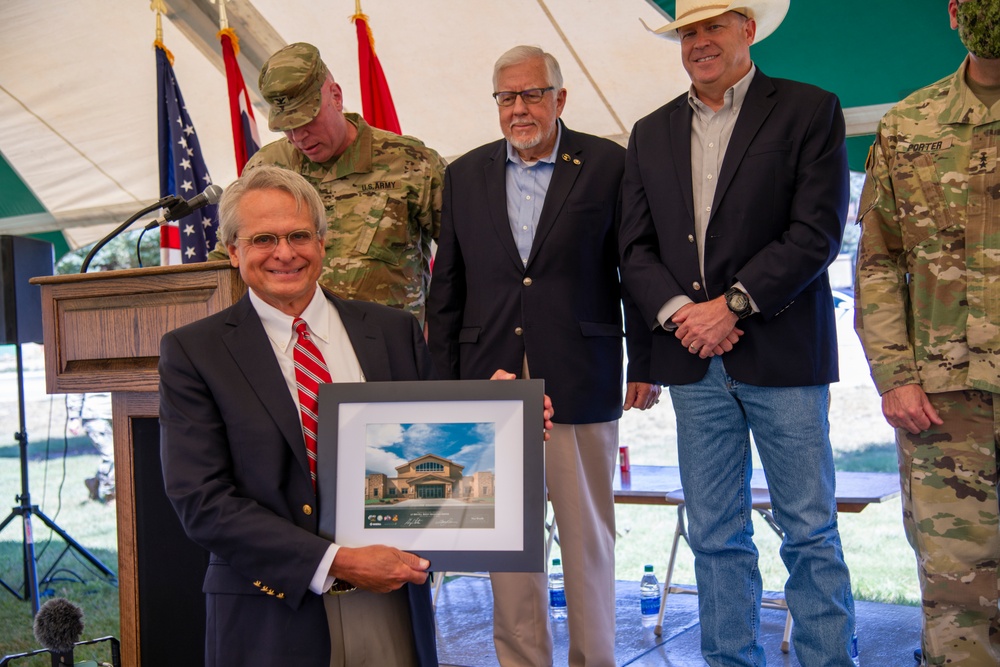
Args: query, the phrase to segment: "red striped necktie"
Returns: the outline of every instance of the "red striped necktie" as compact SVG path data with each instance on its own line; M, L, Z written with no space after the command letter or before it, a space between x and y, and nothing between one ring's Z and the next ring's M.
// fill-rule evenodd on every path
M300 318L294 318L293 327L298 336L293 353L296 380L300 407L300 415L303 433L309 464L310 473L314 491L316 490L317 470L316 464L317 458L316 434L318 427L318 384L331 382L331 377L322 354L312 341L305 321Z

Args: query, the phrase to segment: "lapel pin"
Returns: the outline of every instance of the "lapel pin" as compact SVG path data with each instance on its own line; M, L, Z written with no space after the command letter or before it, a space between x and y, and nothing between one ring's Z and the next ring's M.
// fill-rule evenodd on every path
M564 153L561 157L563 160L569 162L571 159L569 155L570 154Z
M581 163L582 162L578 159L573 159L573 164L576 165L580 165Z

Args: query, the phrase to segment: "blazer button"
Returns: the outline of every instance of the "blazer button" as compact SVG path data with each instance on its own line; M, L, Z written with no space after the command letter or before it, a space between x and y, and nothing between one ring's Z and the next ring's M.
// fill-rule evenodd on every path
M309 516L313 513L313 509L310 505L306 504L307 505L303 505L302 510L305 515Z
M522 282L524 286L531 286L532 284L532 280L530 277L525 277Z
M515 335L520 336L524 333L522 327L516 327L514 331Z
M701 286L699 282L695 281L692 285L692 286L695 291L699 291L701 288Z
M695 242L695 239L694 235L689 234L687 238L690 244Z

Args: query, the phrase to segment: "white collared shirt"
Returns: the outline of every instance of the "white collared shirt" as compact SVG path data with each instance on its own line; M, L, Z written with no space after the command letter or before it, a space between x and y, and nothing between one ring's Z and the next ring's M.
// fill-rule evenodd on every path
M338 311L317 285L313 298L299 317L305 321L312 338L325 360L333 382L360 382L365 380L360 364ZM295 318L282 312L261 299L251 288L249 292L250 300L262 323L298 412L300 408L295 374L293 353L297 336L292 327ZM335 583L335 578L329 576L329 571L339 547L332 542L312 577L309 588L316 594L324 593Z

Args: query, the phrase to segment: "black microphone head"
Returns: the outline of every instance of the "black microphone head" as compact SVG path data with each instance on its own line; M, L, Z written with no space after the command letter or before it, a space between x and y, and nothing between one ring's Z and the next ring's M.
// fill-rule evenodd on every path
M41 606L34 620L33 629L35 637L42 647L55 653L70 653L82 634L84 627L82 610L76 605L63 598L54 598Z

